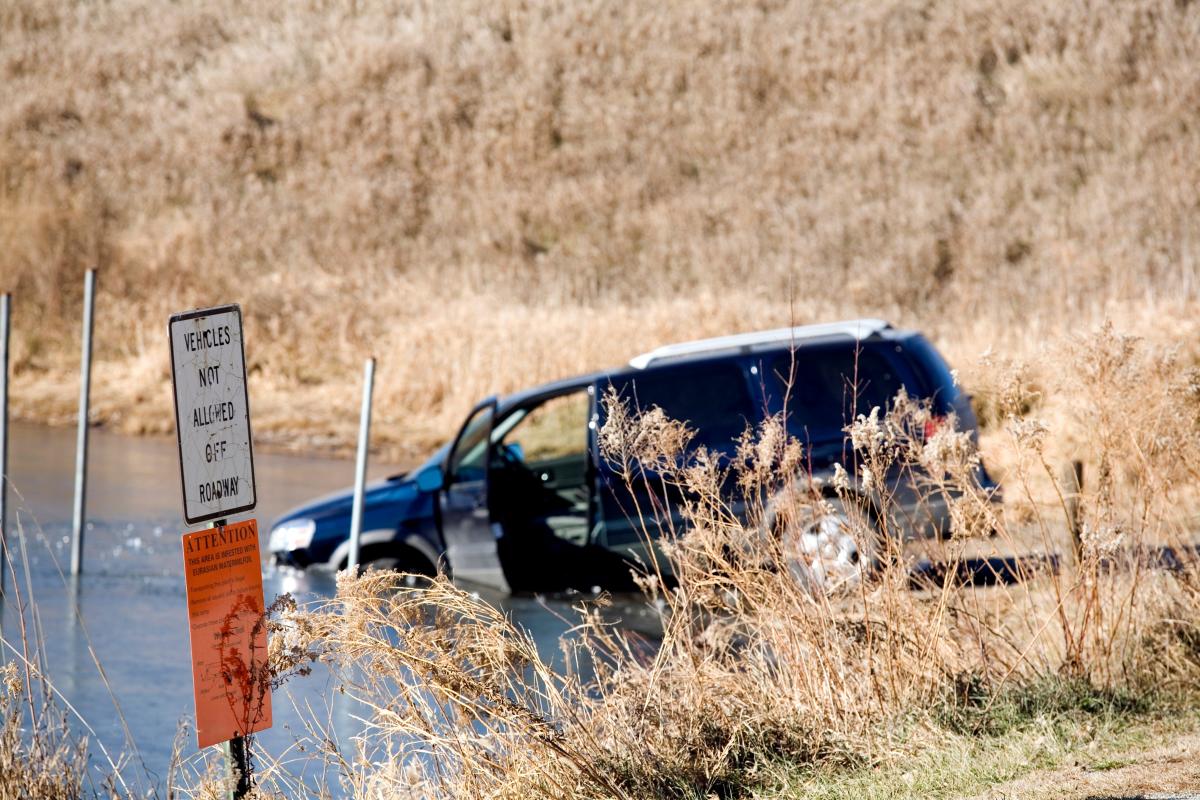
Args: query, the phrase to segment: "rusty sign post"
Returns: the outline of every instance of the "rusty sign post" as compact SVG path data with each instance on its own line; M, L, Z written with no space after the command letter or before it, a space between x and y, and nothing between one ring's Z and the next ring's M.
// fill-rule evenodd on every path
M227 524L227 517L254 509L257 501L240 307L234 304L172 315L169 325L177 438L179 449L184 518L189 525L210 521L209 528L184 534L182 541L190 634L198 745L202 748L223 743L230 769L233 800L244 797L251 789L251 764L247 736L271 726L270 676L267 667L267 638L257 520Z

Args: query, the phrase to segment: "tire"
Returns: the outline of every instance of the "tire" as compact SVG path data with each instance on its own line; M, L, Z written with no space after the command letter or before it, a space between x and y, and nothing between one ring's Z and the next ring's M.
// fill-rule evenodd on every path
M879 532L868 513L845 503L838 497L805 497L797 492L790 490L781 493L771 501L764 515L764 526L771 535L777 537L788 571L809 592L830 594L860 585L875 568L880 552Z
M360 571L392 571L405 573L410 577L408 585L420 585L436 576L436 569L425 557L414 548L401 544L371 545L363 549L360 559ZM343 569L347 566L343 564Z

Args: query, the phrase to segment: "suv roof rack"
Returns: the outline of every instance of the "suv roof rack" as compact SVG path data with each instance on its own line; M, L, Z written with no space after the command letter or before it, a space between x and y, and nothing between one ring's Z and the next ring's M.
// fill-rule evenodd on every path
M862 340L892 328L890 323L882 319L865 318L829 323L808 325L731 335L666 345L631 358L628 365L641 370L655 362L723 351L747 352L762 346L833 336L848 336L857 340Z

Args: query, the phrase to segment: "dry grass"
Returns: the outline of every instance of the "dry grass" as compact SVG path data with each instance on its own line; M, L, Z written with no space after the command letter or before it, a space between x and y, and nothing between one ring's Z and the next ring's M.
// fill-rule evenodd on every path
M96 418L127 431L169 431L165 319L179 308L236 300L246 309L257 434L281 445L346 445L353 437L360 359L379 354L377 441L403 458L440 440L478 396L612 363L667 340L854 315L880 315L930 331L978 398L988 430L983 453L1009 491L994 540L980 537L986 515L964 478L971 453L957 441L911 442L904 421L865 418L854 429L873 470L898 457L936 466L968 494L955 513L965 547L1066 546L1058 465L1067 457L1086 462L1085 545L1080 563L1016 590L981 593L951 585L909 593L898 560L850 593L831 597L797 582L785 549L727 512L710 462L672 474L698 496L688 533L667 549L681 588L649 587L665 605L664 644L648 653L609 629L593 607L576 639L579 672L555 673L497 612L444 582L419 593L384 575L346 582L328 608L289 617L277 636L281 668L315 655L329 660L374 714L357 754L318 752L359 796L506 797L701 796L761 792L770 764L886 763L936 740L947 725L993 724L1006 693L1043 684L1082 686L1085 699L1168 692L1197 678L1197 577L1108 564L1126 548L1181 539L1197 522L1197 212L1200 188L1200 4L1170 0L1099 4L854 2L419 3L163 4L12 0L0 6L0 287L17 292L14 408L29 419L66 420L72 412L81 270L100 266ZM751 497L791 479L789 448L770 427L755 433L738 468ZM1107 318L1148 340L1134 343L1099 325Z
M350 444L362 357L379 355L377 441L400 458L443 439L470 403L488 393L615 363L666 340L871 313L930 330L952 359L964 364L984 350L1032 355L1046 337L1111 318L1138 334L1196 338L1198 208L1200 6L1172 0L1104 4L859 2L679 3L429 3L155 4L132 0L81 6L61 0L13 0L0 9L0 288L17 292L15 410L27 418L62 421L73 413L81 270L100 266L96 418L126 431L169 431L165 319L172 310L234 300L246 309L257 433L286 446Z
M1006 448L1012 503L989 506L974 478L978 454L967 435L945 427L925 437L929 408L901 396L891 413L862 415L848 427L859 468L823 486L795 481L803 451L775 418L746 436L731 463L688 449L689 429L653 410L639 413L612 397L601 439L606 457L630 481L665 480L685 490L687 526L662 542L675 586L651 571L642 584L663 611L663 641L648 647L613 627L604 615L605 600L581 604L581 625L562 641L567 669L552 670L531 639L488 604L440 579L428 588L411 588L397 575L340 578L337 598L317 608L289 610L278 624L273 653L280 671L321 658L334 667L345 691L369 708L366 728L348 751L319 753L355 797L637 797L682 798L737 797L836 787L848 768L879 767L891 775L905 759L953 762L972 738L1014 737L1010 749L1034 752L1021 736L1049 736L1057 749L1166 703L1192 702L1200 669L1200 572L1194 563L1174 573L1155 568L1146 548L1190 543L1198 510L1193 478L1200 458L1200 403L1193 373L1182 372L1168 354L1103 329L1056 357L1061 384L1031 393L1027 368L994 369L998 442ZM1082 492L1083 546L1077 557L1015 586L984 589L933 580L914 592L909 586L909 552L884 539L879 570L839 585L812 579L816 564L801 560L788 528L763 523L782 491L797 515L836 500L848 508L874 509L877 529L887 530L897 508L886 487L868 477L907 467L931 476L928 493L950 493L956 538L937 548L952 562L970 546L1009 549L1040 541L1046 550L1068 550L1063 492L1045 454L1069 443L1099 474ZM1095 404L1075 403L1088 437L1065 421L1059 434L1029 412L1062 391ZM301 789L277 769L265 785L290 796ZM721 488L732 484L751 510L741 516ZM867 525L851 524L862 550L875 534ZM1021 770L1001 757L996 766L1009 778ZM976 786L930 776L928 785ZM655 508L626 509L649 522Z
M364 732L336 748L328 722L312 718L307 738L284 754L259 753L257 798L311 796L296 774L324 774L353 797L690 798L889 792L872 771L900 781L899 765L911 760L946 772L922 776L919 786L944 793L1022 774L1013 752L1053 765L1044 744L1060 754L1115 732L1150 709L1193 700L1200 667L1200 569L1164 573L1136 555L1146 545L1190 542L1200 502L1193 487L1200 456L1200 404L1195 371L1182 370L1172 354L1102 328L1048 357L1055 381L1037 365L992 365L988 390L1011 502L997 510L984 502L972 478L978 454L966 436L946 426L925 438L929 409L902 396L891 413L864 415L848 426L860 467L832 481L833 498L813 495L807 482L794 483L803 453L776 418L746 436L729 465L688 449L689 429L658 414L611 406L601 435L606 457L632 481L645 480L644 465L686 490L688 527L663 544L677 587L650 575L643 584L664 613L662 643L646 644L610 624L603 599L582 603L580 625L563 641L565 670L552 668L531 637L486 603L443 580L415 589L400 575L341 576L337 598L309 610L284 601L275 604L270 655L276 680L303 672L318 658L334 668L343 690L366 708ZM1064 502L1047 454L1070 447L1096 477L1083 491L1084 547L1077 561L1016 587L979 590L947 582L910 590L905 550L885 547L880 571L837 588L813 581L784 530L763 525L768 503L785 489L797 515L835 498L851 509L868 495L882 526L890 525L893 498L866 478L902 464L932 476L928 492L952 492L956 539L942 546L941 558L956 559L970 546L1067 548ZM1 704L0 764L23 765L14 785L48 786L45 796L81 796L83 746L50 710L33 730L21 731L21 675L12 669ZM210 752L185 765L169 791L186 797L219 798L227 787ZM1063 408L1066 394L1076 414L1049 428L1036 411ZM735 484L752 510L742 518L719 488ZM989 759L964 778L960 763L981 753ZM871 532L855 527L863 549Z
M37 670L22 669L17 661L9 661L0 672L0 786L0 798L7 800L73 800L82 797L87 767L87 740L70 731L65 714L56 707L44 679Z

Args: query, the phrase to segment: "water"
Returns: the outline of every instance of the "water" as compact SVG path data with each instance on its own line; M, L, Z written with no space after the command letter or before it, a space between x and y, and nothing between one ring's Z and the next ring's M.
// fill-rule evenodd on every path
M93 730L93 762L105 764L104 748L113 755L133 750L140 759L122 771L131 788L161 788L178 729L194 712L180 535L187 530L182 521L177 449L173 439L123 437L100 430L91 432L84 573L75 589L62 575L69 567L74 464L74 430L13 425L10 446L9 538L27 625L45 642L42 657L54 686ZM256 516L264 544L271 520L297 504L353 483L353 463L346 460L258 452L255 457L259 503ZM294 679L274 694L274 726L257 737L256 748L278 757L303 735L305 718L331 719L340 739L360 730L351 701L334 690L333 677L320 669L311 677ZM488 596L534 635L540 650L549 658L558 652L557 640L575 618L568 601ZM300 600L332 596L332 576L276 570L264 565L264 592L268 603L280 592L291 592ZM8 576L9 594L3 610L3 635L13 647L20 647L20 614ZM376 479L399 471L391 465L372 464L369 475ZM186 757L196 753L194 732L188 731L182 750ZM128 746L118 707L127 724L133 747ZM24 531L24 559L17 530Z

